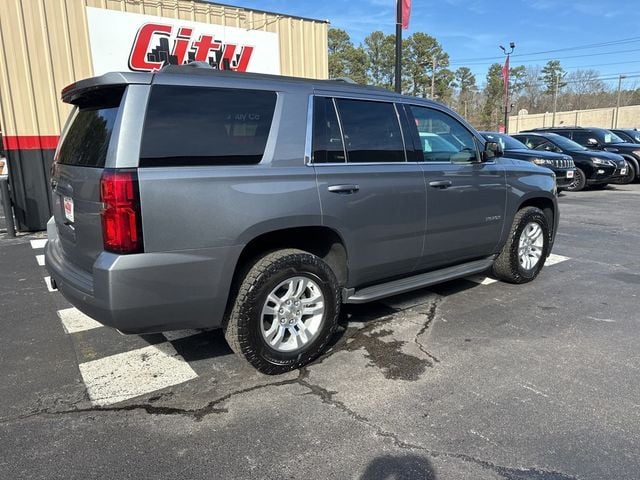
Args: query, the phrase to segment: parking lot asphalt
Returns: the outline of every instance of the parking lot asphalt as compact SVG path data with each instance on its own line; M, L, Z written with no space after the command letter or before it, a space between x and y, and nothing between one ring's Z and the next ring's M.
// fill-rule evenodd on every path
M56 292L50 292L44 278L41 234L8 240L0 232L0 399L0 479L282 478L427 479L640 479L640 254L640 184L562 195L560 226L552 260L533 283L515 286L484 278L464 279L373 304L344 308L342 327L330 351L307 369L267 378L242 364L230 351L218 331L128 336L98 325L77 312Z

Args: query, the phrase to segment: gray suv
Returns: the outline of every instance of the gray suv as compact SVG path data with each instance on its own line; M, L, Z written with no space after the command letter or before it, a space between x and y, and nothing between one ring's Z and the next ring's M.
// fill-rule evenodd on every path
M268 375L300 367L318 356L334 333L342 303L363 303L491 269L498 278L518 284L535 279L550 252L559 221L553 172L528 162L504 158L497 144L488 142L454 112L434 102L341 81L309 80L221 71L195 66L170 66L157 73L112 73L78 82L62 90L62 100L76 106L65 127L55 158L51 180L54 215L49 224L45 263L59 291L82 312L127 334L191 328L221 328L234 352Z

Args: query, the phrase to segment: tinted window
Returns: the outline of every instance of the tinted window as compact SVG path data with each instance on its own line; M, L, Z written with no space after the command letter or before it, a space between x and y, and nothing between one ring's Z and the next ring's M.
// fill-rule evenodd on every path
M342 136L333 101L330 99L317 96L314 100L313 143L313 163L343 163L346 161Z
M153 86L151 92L143 133L140 166L221 165L238 165L253 164L261 162L272 121L277 95L273 92L248 90L220 89L201 87Z
M488 141L498 142L501 146L503 150L526 149L527 147L522 143L518 140L510 136L505 134L489 133L484 133L483 136Z
M124 88L98 90L78 100L78 109L70 126L63 139L56 161L61 164L104 168L109 143L119 108Z
M424 107L411 106L410 109L414 117L424 155L424 161L470 162L478 161L479 157L474 137L462 124L452 117L437 110Z
M336 104L339 112L347 154L347 161L351 163L378 162L405 162L404 146L397 115L394 104L388 103L354 100L336 99Z

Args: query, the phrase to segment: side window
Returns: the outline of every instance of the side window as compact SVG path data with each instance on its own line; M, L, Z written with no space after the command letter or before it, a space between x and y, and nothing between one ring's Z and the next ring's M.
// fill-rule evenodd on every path
M410 106L418 132L425 162L449 162L462 163L479 161L479 156L474 136L458 121L442 112L426 107Z
M313 133L313 163L344 163L346 160L343 141L334 104L332 99L321 97L314 97L314 104Z
M370 163L405 162L405 150L397 114L394 104L390 103L357 100L337 99L335 101L339 112L347 155L347 162L352 163Z
M528 148L533 149L538 149L538 146L545 142L545 139L541 137L532 137L530 136L522 137L519 136L515 138L525 144Z
M580 144L581 145L586 146L588 142L589 138L594 138L594 135L592 133L580 131L574 131L572 137L573 137L573 141Z
M277 97L275 92L267 91L157 85L152 87L144 125L139 166L242 165L259 163L263 156L272 121Z

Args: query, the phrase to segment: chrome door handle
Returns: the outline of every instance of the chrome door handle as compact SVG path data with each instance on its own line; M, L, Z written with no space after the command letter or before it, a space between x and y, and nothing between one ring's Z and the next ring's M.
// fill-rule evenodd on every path
M440 181L435 181L429 182L429 186L434 188L445 189L451 186L452 185L452 181L447 180L444 180Z
M359 186L355 184L344 184L342 185L332 185L328 186L328 191L333 193L344 194L351 194L355 193L359 190Z

